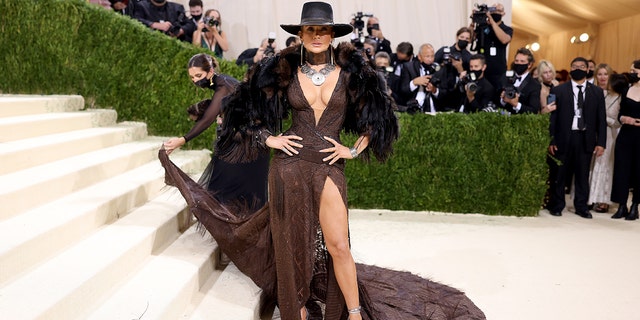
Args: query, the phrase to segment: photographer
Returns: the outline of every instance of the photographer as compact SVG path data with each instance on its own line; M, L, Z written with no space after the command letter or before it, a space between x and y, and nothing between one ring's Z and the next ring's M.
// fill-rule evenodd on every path
M193 34L193 44L210 50L214 52L216 58L223 58L223 52L228 51L229 47L226 35L221 29L221 19L219 11L214 9L211 9L206 11L205 15L202 21L197 24L197 29Z
M471 50L484 55L486 59L487 67L485 72L485 76L490 83L495 87L500 87L500 81L507 69L507 46L511 41L513 34L513 29L503 23L502 18L505 14L504 7L502 4L495 4L491 8L486 5L477 5L478 9L473 11L472 16L472 23L470 28L474 30L475 38L475 42Z
M391 45L389 40L385 38L380 28L379 21L378 17L370 16L367 21L367 33L370 35L366 38L373 39L376 43L375 52L379 52L383 51L391 55L392 53Z
M435 55L435 61L440 64L443 64L445 59L449 59L452 64L458 69L458 73L462 72L462 70L469 70L469 63L471 55L467 48L471 40L471 35L473 31L467 27L461 27L456 33L456 43L449 47L449 54L445 56L446 47L443 47L438 50ZM460 67L457 66L457 64L461 63Z
M136 3L133 17L151 29L158 30L172 37L175 37L183 41L188 41L196 28L195 24L191 20L186 17L184 7L180 4L164 0L149 0Z
M514 76L503 76L502 85L499 90L501 92L500 97L500 104L508 111L513 114L532 113L538 113L541 108L540 99L541 84L534 78L530 72L533 67L535 61L532 52L524 47L517 50L514 61L511 67Z
M376 41L370 38L368 38L364 41L362 51L364 55L369 61L374 62L374 58L377 52L376 49Z
M271 56L277 52L277 46L275 40L275 33L271 34L270 32L270 37L263 39L259 48L252 48L244 50L238 57L235 64L240 65L245 64L250 67L254 64L262 60L263 58Z
M391 57L386 52L382 51L375 54L374 62L375 66L378 73L386 82L389 95L397 102L397 95L396 93L399 80L399 77L393 73L393 67L391 67Z
M493 108L493 104L492 100L495 94L494 88L488 80L483 76L487 66L485 57L480 54L471 55L470 62L470 70L467 76L461 82L462 88L464 89L465 95L464 102L460 112L469 113L481 111L493 111L488 108Z
M401 74L400 81L400 94L407 103L406 110L409 113L421 112L428 113L434 113L442 110L436 106L436 102L439 95L438 84L432 82L438 82L440 78L434 77L440 69L440 66L434 62L434 47L430 44L424 44L419 47L418 58L404 64Z

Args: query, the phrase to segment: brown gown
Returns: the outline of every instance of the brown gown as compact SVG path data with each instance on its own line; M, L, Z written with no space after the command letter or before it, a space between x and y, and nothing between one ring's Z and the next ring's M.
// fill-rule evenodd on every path
M166 171L166 182L179 188L192 212L213 236L223 250L241 271L251 278L262 289L267 301L277 302L283 320L299 319L301 306L306 305L313 319L343 320L348 318L344 301L332 270L331 258L325 247L319 223L319 200L327 177L335 183L347 208L346 180L344 173L344 158L331 165L321 160L328 155L317 151L333 145L322 137L328 135L339 142L347 105L347 86L349 74L343 70L325 110L316 125L314 112L304 96L296 75L286 91L292 111L292 125L283 135L297 135L303 138L299 156L289 156L281 151L275 151L269 171L269 203L255 214L242 218L244 208L220 204L196 183L172 164L161 149L159 156ZM356 264L363 319L485 319L483 312L459 290L407 273L361 264Z

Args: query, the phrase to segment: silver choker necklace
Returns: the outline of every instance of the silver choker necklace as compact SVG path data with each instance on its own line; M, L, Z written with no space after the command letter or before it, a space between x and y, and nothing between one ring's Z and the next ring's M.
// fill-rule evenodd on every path
M317 71L312 68L307 64L301 65L301 72L305 74L311 80L314 85L318 86L322 85L325 81L327 75L335 69L335 64L328 63L321 70Z

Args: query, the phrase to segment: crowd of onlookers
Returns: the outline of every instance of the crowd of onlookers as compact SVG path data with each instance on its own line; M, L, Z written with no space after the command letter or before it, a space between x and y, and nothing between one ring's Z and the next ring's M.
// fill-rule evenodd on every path
M575 213L585 218L591 218L590 210L609 213L611 204L618 203L618 209L612 218L638 219L638 206L640 194L634 195L630 209L626 204L630 189L640 190L640 112L640 85L636 77L640 72L640 61L635 61L629 70L613 71L609 65L578 57L571 62L569 70L556 70L551 62L546 60L537 61L529 49L521 48L516 51L511 65L507 67L507 48L514 31L502 21L505 11L502 5L498 4L485 11L473 11L471 25L460 28L456 33L452 45L438 48L428 43L421 44L416 48L409 42L399 42L393 52L390 40L386 38L377 16L367 16L366 27L360 19L351 21L355 28L350 40L374 66L386 81L388 89L400 112L417 113L458 112L464 113L485 112L498 112L509 115L528 114L550 114L549 187L544 205L552 215L561 215L565 205L565 192L570 190L574 201ZM165 0L92 0L123 14L131 16L150 28L210 50L220 59L229 48L229 41L221 26L221 13L214 9L204 10L202 0L189 0L189 17L182 5ZM273 34L262 40L259 47L246 49L236 59L236 63L250 66L279 51ZM285 46L297 46L301 41L296 36L288 38Z

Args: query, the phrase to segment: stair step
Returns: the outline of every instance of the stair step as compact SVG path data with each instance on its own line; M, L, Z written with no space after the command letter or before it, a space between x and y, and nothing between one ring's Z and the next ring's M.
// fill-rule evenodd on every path
M51 162L119 144L142 139L147 137L146 124L135 122L123 122L112 127L94 128L50 135L2 143L0 150L0 157L2 161L0 168L0 175Z
M78 111L84 108L84 99L82 96L72 95L49 95L45 96L29 95L0 95L0 117L7 117L54 112L61 112Z
M164 171L157 160L140 167L26 212L7 220L0 222L0 264L2 268L0 275L0 284L8 282L22 275L43 261L54 256L65 248L87 236L103 225L110 223L125 215L133 208L143 204L167 187L164 183ZM186 172L201 172L209 160L209 154L205 151L180 151L171 155L172 160ZM180 194L176 194L174 198L184 201Z
M0 142L6 142L59 133L85 129L96 127L112 126L116 124L117 114L115 110L93 109L89 110L77 112L53 113L0 118Z
M171 320L180 319L184 311L207 279L217 279L222 272L214 269L217 246L209 234L203 235L194 225L190 228L176 241L158 256L151 259L138 274L130 280L87 318L92 320L133 319L164 319Z
M61 197L106 179L136 168L157 158L157 151L162 144L162 139L158 137L114 146L30 168L16 172L0 176L0 203L4 204L0 212L0 220L2 220Z
M65 251L54 257L25 276L14 281L0 289L0 309L6 319L84 319L92 310L87 308L105 300L119 282L137 271L151 254L159 251L178 238L180 229L178 213L184 211L186 204L176 189L172 188L112 224L107 226Z
M183 318L193 320L210 320L214 314L216 319L253 320L260 319L260 302L261 290L246 276L239 271L236 266L231 263L226 267L222 273L215 281L204 286L201 291L205 293L199 304L194 308L193 312L186 313Z

